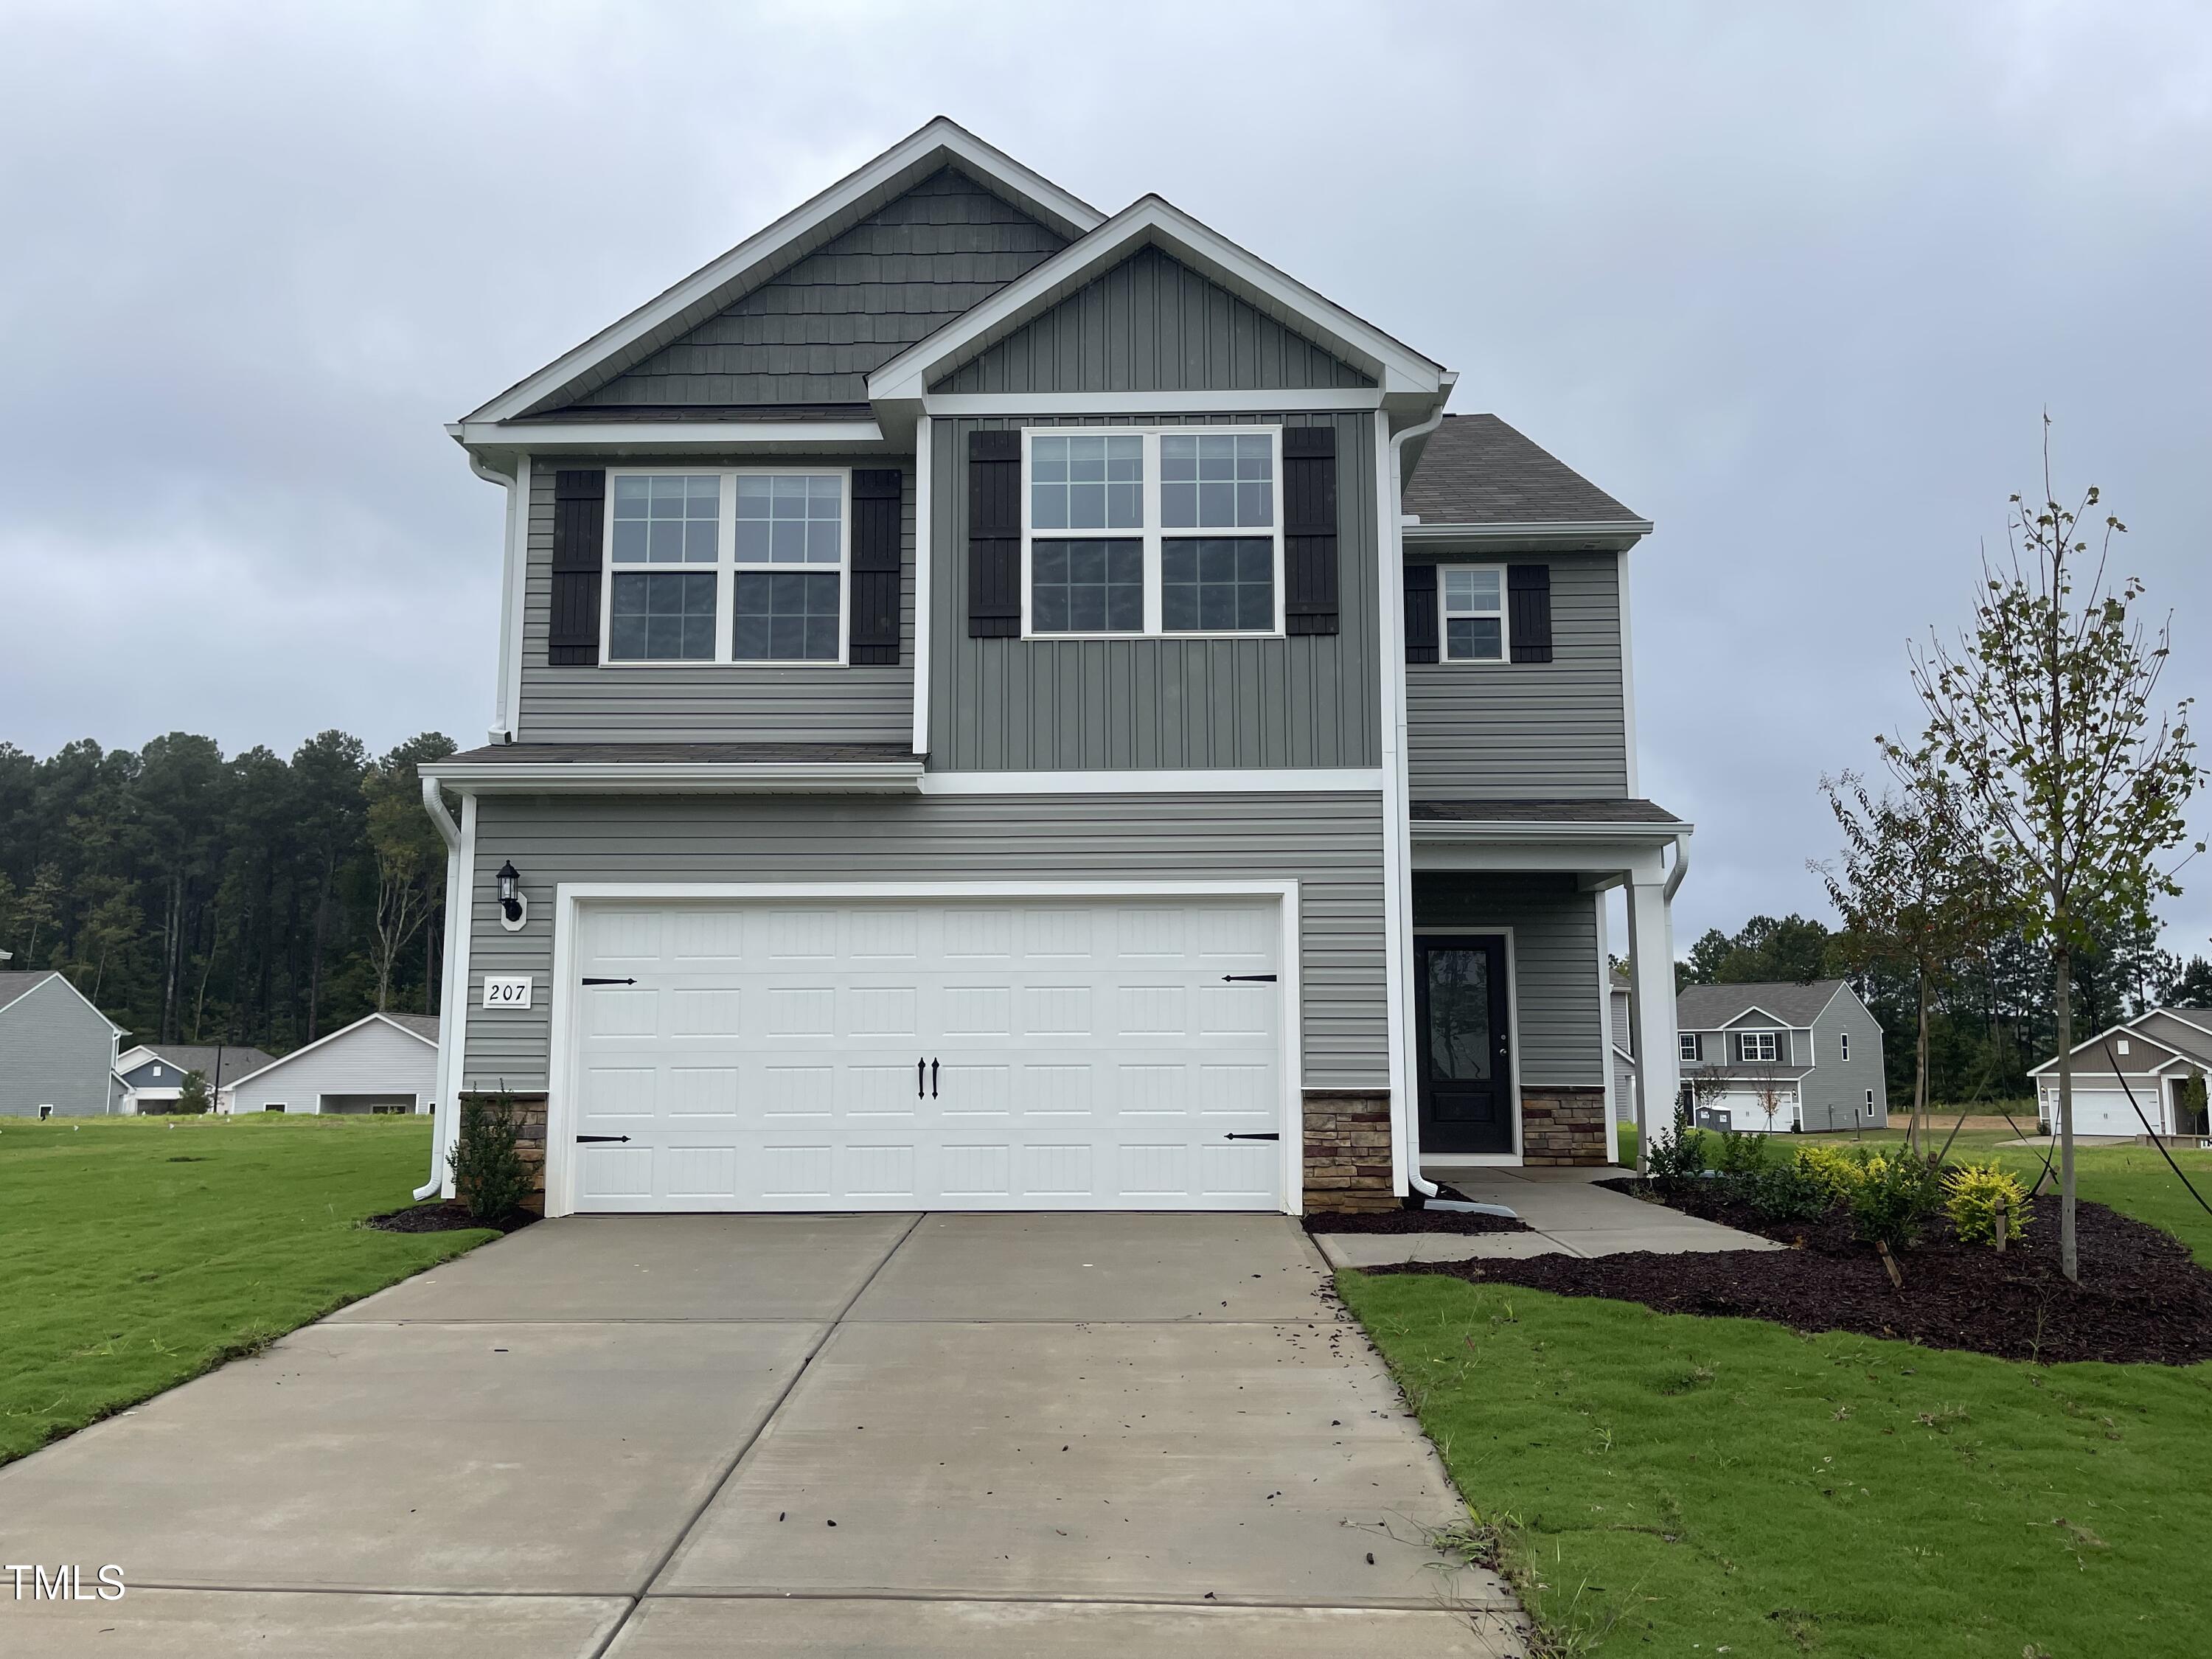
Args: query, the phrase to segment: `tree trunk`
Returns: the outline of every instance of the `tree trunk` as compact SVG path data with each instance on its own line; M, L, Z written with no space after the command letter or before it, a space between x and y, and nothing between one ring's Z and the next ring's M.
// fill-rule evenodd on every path
M2052 956L2058 1073L2057 1132L2060 1142L2061 1210L2060 1214L2061 1270L2069 1281L2080 1283L2076 1241L2075 1147L2073 1127L2073 1087L2071 983L2071 947L2062 942L2054 948Z
M1912 1121L1908 1141L1916 1152L1925 1153L1928 1133L1923 1121L1929 1105L1927 1097L1929 1070L1929 977L1926 963L1923 962L1918 972L1915 1090Z

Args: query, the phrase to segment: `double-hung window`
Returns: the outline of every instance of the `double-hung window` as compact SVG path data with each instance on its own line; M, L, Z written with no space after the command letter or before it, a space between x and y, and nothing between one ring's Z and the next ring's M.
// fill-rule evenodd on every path
M1777 1033L1770 1031L1741 1033L1739 1038L1741 1060L1746 1063L1771 1063L1777 1060Z
M1454 662L1504 662L1509 649L1505 572L1504 567L1444 565L1439 570L1440 628L1444 660Z
M1024 433L1024 634L1030 637L1277 635L1282 631L1282 532L1279 492L1280 432L1273 428L1060 430L1032 428Z
M1695 1063L1699 1061L1701 1058L1698 1034L1685 1032L1678 1034L1679 1053L1680 1060Z
M616 471L610 473L603 662L612 664L688 663L838 664L844 662L849 541L849 474L842 470L700 469L678 471Z

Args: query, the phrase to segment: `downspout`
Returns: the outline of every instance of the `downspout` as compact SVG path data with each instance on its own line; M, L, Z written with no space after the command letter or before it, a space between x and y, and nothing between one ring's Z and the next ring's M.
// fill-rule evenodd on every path
M517 735L521 586L526 573L526 549L518 544L526 538L530 461L526 455L517 460L513 476L489 468L473 452L469 458L472 471L480 477L506 489L506 511L502 540L501 608L499 656L493 720L488 734L494 743L512 743Z
M1382 615L1384 618L1382 746L1386 935L1389 1081L1394 1122L1394 1168L1403 1177L1404 1189L1424 1198L1435 1197L1439 1189L1419 1171L1417 1148L1418 1126L1410 1096L1409 1046L1413 1036L1407 1004L1412 982L1411 868L1403 562L1402 450L1407 442L1437 429L1455 376L1447 374L1432 415L1390 437L1378 485L1383 523L1380 550ZM1388 416L1378 412L1379 428L1387 432Z
M1662 899L1670 905L1686 872L1689 859L1687 836L1677 836L1674 840L1676 858L1663 885Z
M453 975L466 896L465 875L462 868L462 836L444 801L437 780L426 776L421 780L423 805L447 848L445 897L445 939L440 1003L439 1092L441 1097L452 1094L445 1085L453 1073L449 1060L454 1036L456 994ZM427 1183L413 1191L412 1197L417 1203L435 1196L442 1188L444 1179L441 1155L447 1126L457 1107L450 1097L434 1103L434 1116L432 1129L431 1168Z

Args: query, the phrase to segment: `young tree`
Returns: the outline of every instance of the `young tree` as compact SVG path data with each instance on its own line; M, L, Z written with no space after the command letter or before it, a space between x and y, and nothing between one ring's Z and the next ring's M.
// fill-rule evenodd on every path
M367 804L366 830L376 873L374 961L378 1011L388 1009L393 972L401 951L440 907L445 876L445 846L422 806L416 763L454 752L454 744L439 733L428 733L404 744L367 769L360 786Z
M2151 636L2129 615L2144 590L2135 576L2107 584L2106 564L2122 522L2106 514L2094 553L2080 522L2100 507L2100 491L2092 486L2072 508L2060 504L2052 482L2046 416L2042 505L2033 508L2014 495L2004 565L1984 560L1982 594L1955 647L1937 637L1912 653L1912 679L1928 716L1927 746L1983 830L2026 933L2049 951L2058 1066L2062 1271L2078 1282L2073 1121L2073 954L2090 944L2095 929L2140 924L2154 898L2179 892L2166 856L2185 841L2184 805L2199 781L2185 698L2169 714L2154 712L2160 676L2170 649L2170 620ZM1887 741L1884 750L1900 763L1923 751Z
M1991 883L1955 789L1924 750L1910 755L1893 754L1890 763L1899 793L1875 798L1860 775L1850 771L1820 783L1844 842L1840 864L1812 862L1845 927L1840 941L1847 959L1860 971L1887 966L1909 975L1914 987L1916 1035L1913 1101L1907 1141L1917 1149L1923 1147L1929 1098L1932 1001L1956 962L1981 942L1992 923Z
M180 1115L205 1115L210 1109L210 1092L207 1074L196 1069L186 1072L183 1079L174 1110Z

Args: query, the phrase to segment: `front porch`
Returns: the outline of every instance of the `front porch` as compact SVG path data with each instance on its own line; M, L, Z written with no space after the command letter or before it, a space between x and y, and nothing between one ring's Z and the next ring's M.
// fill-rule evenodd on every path
M1615 1162L1619 1124L1647 1125L1643 1103L1673 1101L1680 1076L1669 905L1685 871L1688 825L1645 800L1415 801L1412 811L1413 1055L1410 1069L1420 1171L1431 1181L1492 1167L1583 1167ZM1633 1083L1624 1088L1613 1066L1607 892L1626 890Z

